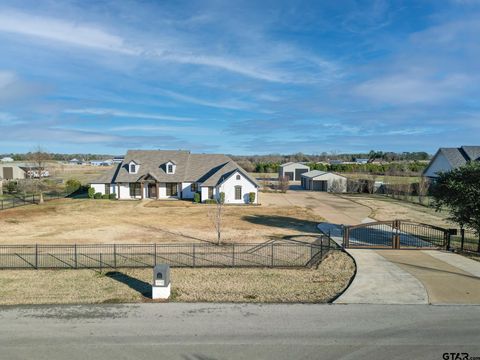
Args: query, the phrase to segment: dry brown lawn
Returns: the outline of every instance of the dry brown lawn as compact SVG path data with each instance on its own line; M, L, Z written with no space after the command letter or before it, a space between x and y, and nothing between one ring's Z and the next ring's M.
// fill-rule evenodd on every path
M30 205L0 212L0 244L33 244L113 243L194 242L215 242L215 232L210 215L216 205L193 204L187 201L120 201L77 199L62 199L49 202L42 205ZM287 236L299 236L298 239L309 240L317 234L316 224L323 219L310 209L296 206L224 206L224 223L223 242L238 242L258 243L275 238L281 238Z
M302 302L321 303L329 301L346 288L354 272L354 264L350 257L343 252L335 251L327 256L317 269L241 269L175 268L171 269L172 289L172 297L170 301L187 302ZM139 302L152 301L150 298L152 269L128 269L103 274L93 270L8 270L0 271L0 305L35 304L61 304Z
M342 198L348 199L370 208L371 212L370 217L379 221L385 221L397 219L404 220L409 220L433 225L443 227L457 227L447 220L447 214L444 212L436 212L433 208L386 197L371 195L341 195Z

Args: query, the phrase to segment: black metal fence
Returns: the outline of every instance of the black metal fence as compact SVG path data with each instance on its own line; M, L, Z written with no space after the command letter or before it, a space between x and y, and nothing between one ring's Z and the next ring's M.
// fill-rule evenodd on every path
M36 194L31 195L14 195L10 197L0 199L0 210L9 209L22 206L34 204L38 204L40 199L40 195ZM70 194L64 193L52 193L44 193L43 196L44 201L53 200L63 198Z
M476 252L480 253L480 237L472 232L470 232L460 229L455 235L451 236L450 243L450 247L451 249L459 251Z
M340 248L326 236L321 236L313 243L308 243L292 241L274 241L261 244L240 244L218 245L197 243L187 244L131 244L59 245L0 245L0 269L54 269L58 268L69 269L95 268L99 269L110 268L138 268L151 267L160 263L168 264L173 267L306 267L318 265L329 251Z

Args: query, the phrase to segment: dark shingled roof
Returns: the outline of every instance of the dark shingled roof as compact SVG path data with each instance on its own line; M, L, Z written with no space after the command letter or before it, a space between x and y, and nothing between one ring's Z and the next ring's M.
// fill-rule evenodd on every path
M466 165L470 161L480 161L480 146L463 146L459 148L440 148L437 152L432 160L423 173L427 173L428 170L435 159L440 153L443 154L453 169Z
M92 182L93 183L121 183L136 182L145 175L149 174L160 182L198 182L202 183L206 186L215 186L221 183L231 174L236 170L240 171L252 182L258 186L257 182L250 176L237 164L231 159L225 155L221 154L192 154L188 151L150 150L129 150L124 159L116 168ZM128 166L131 161L141 165L137 174L130 174L128 170ZM169 162L173 162L176 166L175 174L167 174L165 166Z

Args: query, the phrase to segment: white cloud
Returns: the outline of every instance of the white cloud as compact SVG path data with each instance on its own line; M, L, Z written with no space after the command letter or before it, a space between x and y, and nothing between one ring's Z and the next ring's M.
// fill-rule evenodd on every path
M14 82L16 78L14 73L6 71L0 71L0 90L6 87Z
M228 100L210 101L182 94L168 90L163 89L159 91L164 95L165 95L173 99L178 100L189 103L194 104L210 107L226 109L237 110L243 110L248 109L252 107L249 103L243 101L235 100Z
M181 117L169 115L157 114L152 114L135 112L131 112L113 109L95 108L86 108L84 109L68 109L64 110L65 113L72 114L81 114L90 115L107 116L120 117L133 118L137 118L157 120L178 121L191 121L195 119L188 117Z
M372 99L371 100L392 104L435 103L446 99L458 97L462 92L473 80L464 74L455 74L449 75L441 79L423 76L413 72L383 77L365 82L359 85L353 90L354 94Z
M122 38L111 34L97 27L59 20L53 18L41 17L13 11L2 11L0 14L0 31L17 34L35 37L66 43L73 45L113 51L133 55L137 53L134 49L126 47Z

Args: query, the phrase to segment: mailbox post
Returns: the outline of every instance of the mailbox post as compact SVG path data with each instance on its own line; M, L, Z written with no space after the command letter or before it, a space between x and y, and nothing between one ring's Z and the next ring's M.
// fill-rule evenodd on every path
M170 274L170 269L169 265L165 264L159 264L154 267L153 274L152 295L152 299L168 299L171 293Z

